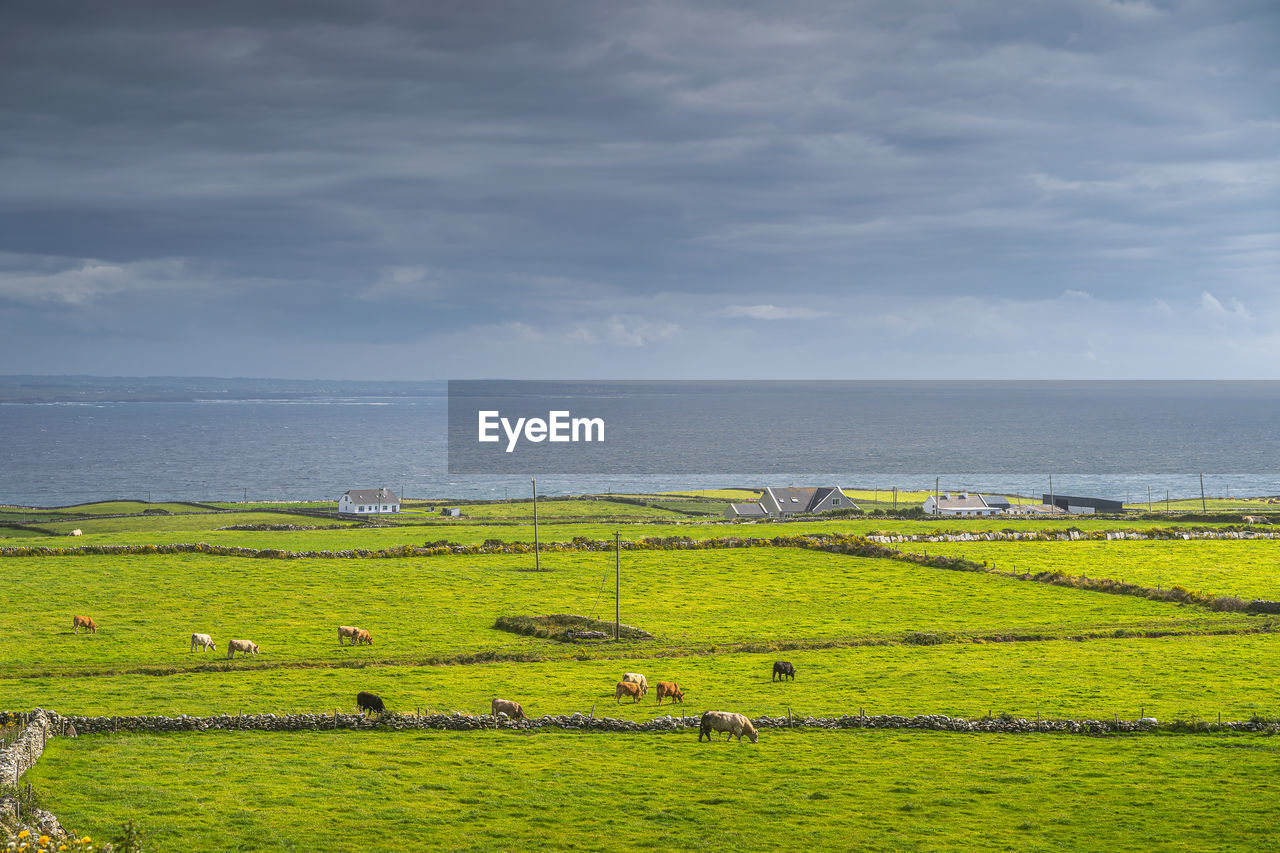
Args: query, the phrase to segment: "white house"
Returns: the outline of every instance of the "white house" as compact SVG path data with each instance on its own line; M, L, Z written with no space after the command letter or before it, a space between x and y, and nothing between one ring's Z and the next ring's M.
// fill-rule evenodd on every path
M367 514L398 513L400 509L400 500L390 489L383 488L379 489L361 489L349 490L340 497L338 504L338 512L345 514Z
M726 518L782 518L801 513L815 513L837 509L857 509L856 504L837 487L777 488L766 487L759 502L747 504L731 504L726 511Z
M959 494L945 493L937 497L930 495L923 504L923 510L926 515L966 516L997 516L1001 511L1001 507L989 505L982 495L968 492Z

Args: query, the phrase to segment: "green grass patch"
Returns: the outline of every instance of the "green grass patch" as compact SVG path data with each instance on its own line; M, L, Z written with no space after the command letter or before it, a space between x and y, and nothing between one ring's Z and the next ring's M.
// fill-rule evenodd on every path
M934 543L901 546L908 550L927 550L930 554L957 556L991 565L1002 571L1037 573L1057 570L1071 576L1114 579L1165 589L1176 585L1213 595L1234 595L1246 599L1280 600L1280 561L1276 560L1280 543L1264 540L1115 540L1096 542L990 542Z
M638 840L663 850L696 844L700 850L1062 850L1264 850L1277 789L1280 743L1258 736L1111 737L983 736L914 732L791 732L765 731L757 745L696 742L696 731L667 735L619 735L406 732L221 733L84 737L52 740L40 763L26 777L65 823L100 840L130 817L150 833L148 848L160 851L414 849L475 851L553 849L634 851Z
M542 572L530 572L529 556L271 560L201 555L32 557L5 559L8 582L0 588L0 617L9 627L0 638L0 674L190 667L189 636L194 631L210 633L217 639L248 638L260 644L261 656L234 664L238 669L292 663L417 662L480 654L491 656L564 654L560 644L493 630L494 620L502 614L576 612L590 617L612 615L614 556L604 551L545 554ZM628 553L623 560L623 621L650 630L664 648L701 650L721 643L762 650L792 643L826 645L898 641L911 632L1036 638L1118 631L1138 632L1230 630L1259 623L1257 617L1218 614L1195 608L1027 582L981 573L950 571L883 559L859 558L788 548L759 548L729 551L660 551ZM374 647L337 646L336 626L354 623L373 632ZM96 635L71 635L71 614L90 614L100 626Z
M9 711L44 707L71 714L102 715L332 712L354 710L354 694L365 689L383 696L391 710L483 713L494 696L517 699L531 715L585 713L645 720L668 713L696 714L707 708L734 708L755 716L785 714L790 706L796 715L837 716L864 708L868 714L943 714L971 718L1005 713L1024 717L1097 718L1153 716L1164 722L1280 716L1280 634L1254 634L1002 643L958 643L924 647L898 645L674 656L655 649L646 657L563 659L532 663L494 662L460 666L340 666L184 672L161 676L133 674L86 677L10 677L0 679L0 692ZM684 706L656 706L653 692L639 704L614 705L614 685L628 671L645 673L651 685L660 679L679 682L688 697ZM772 662L789 659L797 668L796 680L771 682Z
M117 517L48 522L38 525L63 534L69 533L73 529L81 529L85 537L117 533L140 534L141 539L167 539L174 542L174 535L186 536L192 533L216 532L218 528L240 525L285 525L327 527L350 527L351 521L274 512L195 512L178 515ZM102 539L84 539L85 543Z

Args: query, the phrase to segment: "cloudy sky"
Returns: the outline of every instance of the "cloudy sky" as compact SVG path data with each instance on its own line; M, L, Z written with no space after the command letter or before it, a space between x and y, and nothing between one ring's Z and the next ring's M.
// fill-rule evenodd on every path
M482 377L807 378L1277 378L1280 367L1280 12L1274 0L816 1L524 2L10 2L0 10L0 372L409 379Z

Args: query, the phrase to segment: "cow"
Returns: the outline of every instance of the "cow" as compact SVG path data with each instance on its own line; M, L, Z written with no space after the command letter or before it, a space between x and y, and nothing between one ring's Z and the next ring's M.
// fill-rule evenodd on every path
M227 646L228 649L227 658L230 659L234 657L235 652L240 651L242 655L252 653L255 657L259 651L258 645L252 641L240 639L233 639L228 641Z
M1246 524L1268 524L1269 520L1266 516L1258 516L1246 515L1242 517Z
M773 674L770 681L776 680L780 681L787 677L794 681L795 675L795 668L790 662L782 661L776 661L773 666Z
M371 646L373 643L370 632L364 629L358 629L354 637L355 644L366 644Z
M385 706L383 700L378 695L365 691L360 691L356 697L356 703L361 712L366 712L382 714L385 713Z
M496 717L501 713L505 713L510 719L525 719L526 717L522 707L519 703L508 700L494 698L491 704L491 712L492 716Z
M657 704L661 704L663 698L670 697L673 702L678 702L683 703L684 694L675 682L670 682L660 681L656 683Z
M749 719L741 714L719 711L708 711L701 716L700 726L699 743L705 735L708 742L712 740L712 731L723 731L728 733L726 740L736 735L739 743L744 733L752 743L758 743L758 733Z
M641 700L643 693L640 684L634 682L622 681L617 683L615 691L615 703L619 703L623 695L633 697L633 704L637 703Z
M69 535L75 537L82 536L82 529L73 529Z
M641 695L647 694L648 689L647 680L643 674L635 673L625 673L621 681L628 682L639 684L641 689Z
M360 630L358 627L352 626L338 626L338 640L340 645L343 645L343 638L349 638L354 640Z
M216 645L210 634L200 633L193 633L191 636L191 645L190 650L195 651L198 645L202 651L207 649L216 651Z
M73 615L73 634L78 634L79 628L85 628L87 632L96 633L97 625L91 617L85 616Z

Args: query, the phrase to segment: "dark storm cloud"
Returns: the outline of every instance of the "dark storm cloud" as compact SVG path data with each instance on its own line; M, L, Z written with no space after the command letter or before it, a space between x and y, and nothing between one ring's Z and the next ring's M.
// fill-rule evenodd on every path
M687 335L706 347L751 346L744 324L820 323L830 335L850 334L840 323L876 315L889 335L911 308L885 300L978 299L977 326L1005 334L1026 305L1052 306L1067 290L1128 309L1156 304L1193 314L1238 299L1264 313L1276 265L1277 15L1268 3L1061 2L869 3L9 3L0 33L0 297L12 357L58 341L68 371L103 343L132 335L142 351L185 358L189 372L218 372L172 342L199 339L210 354L280 358L280 345L319 353L330 340L407 343L468 359L480 328L520 341L533 365L561 371L588 350L593 364L647 370L608 356L606 348L675 347ZM1084 311L1081 328L1098 328L1099 316ZM692 344L669 363L699 358Z

